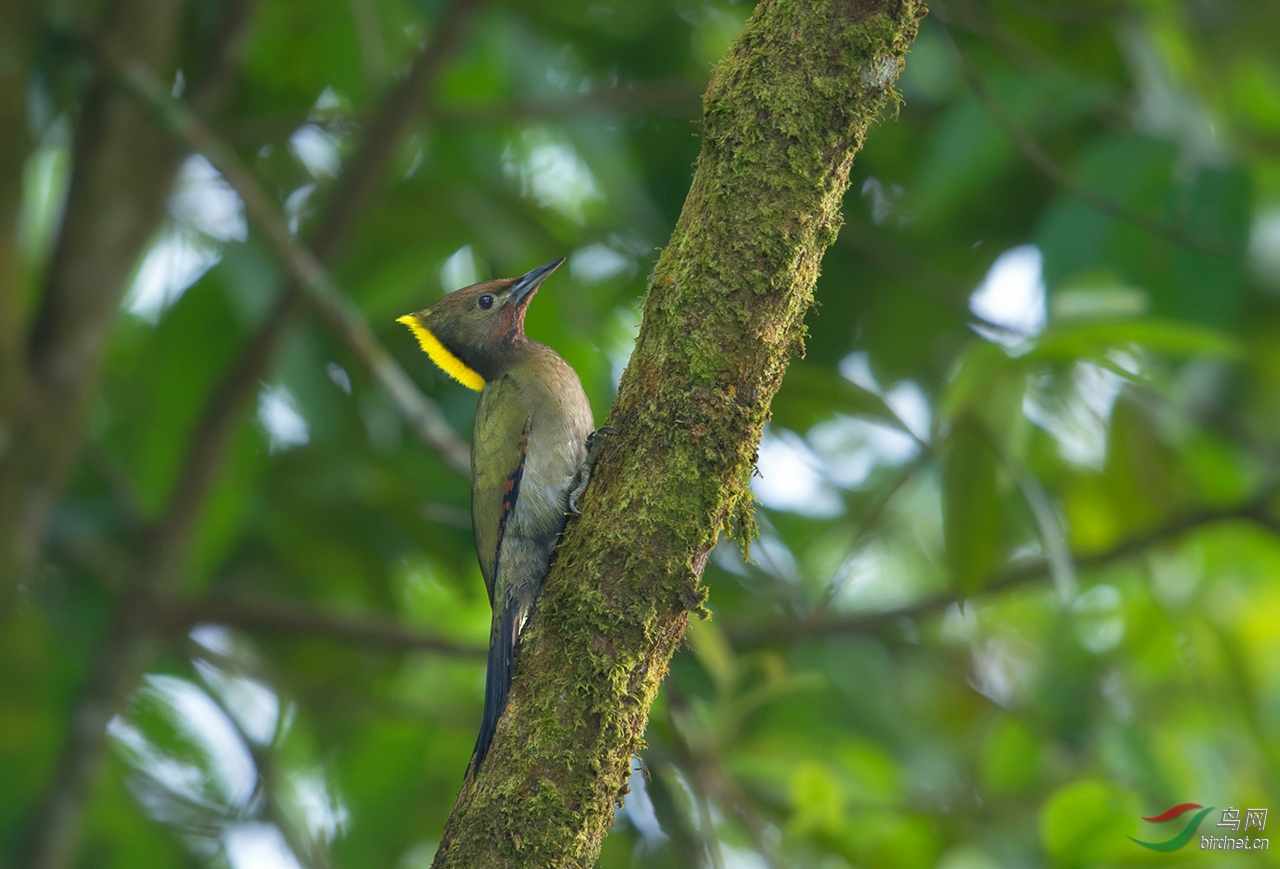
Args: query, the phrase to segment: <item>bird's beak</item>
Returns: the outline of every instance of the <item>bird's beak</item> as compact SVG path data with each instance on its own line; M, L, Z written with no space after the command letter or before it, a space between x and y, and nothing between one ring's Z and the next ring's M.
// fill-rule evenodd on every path
M545 279L549 275L566 260L563 256L534 269L519 278L514 282L507 298L507 304L523 304L533 295Z

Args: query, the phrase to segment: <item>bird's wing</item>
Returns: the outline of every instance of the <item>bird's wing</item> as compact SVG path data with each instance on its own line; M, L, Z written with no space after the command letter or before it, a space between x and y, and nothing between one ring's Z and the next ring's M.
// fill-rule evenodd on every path
M526 461L530 419L518 400L514 383L505 377L486 388L477 408L472 442L472 520L477 553L490 601L493 606L497 564L506 525L516 505Z

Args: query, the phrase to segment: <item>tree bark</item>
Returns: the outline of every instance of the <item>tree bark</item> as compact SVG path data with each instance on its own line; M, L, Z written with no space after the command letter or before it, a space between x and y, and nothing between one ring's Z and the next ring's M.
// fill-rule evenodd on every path
M25 366L23 355L19 256L17 247L19 211L22 195L23 166L31 146L28 135L25 105L27 77L37 12L32 0L15 0L0 6L0 165L7 168L0 175L0 463L8 449L12 420L20 392Z
M749 479L759 438L791 353L803 352L803 323L824 251L836 238L853 158L880 109L897 98L891 88L926 7L916 0L764 0L716 70L704 99L703 148L681 217L649 284L640 334L609 421L621 431L607 442L585 500L585 515L568 528L538 608L521 641L513 690L490 753L474 780L465 784L442 836L435 867L590 866L626 789L630 757L641 747L648 711L692 612L704 612L701 573L720 531L751 534Z

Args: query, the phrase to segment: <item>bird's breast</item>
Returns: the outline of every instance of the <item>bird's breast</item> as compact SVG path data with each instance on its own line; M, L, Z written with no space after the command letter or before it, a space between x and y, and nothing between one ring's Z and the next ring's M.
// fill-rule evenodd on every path
M486 387L477 411L477 437L507 439L516 437L528 426L518 497L503 533L536 536L557 533L563 526L569 491L578 468L585 457L585 440L593 426L589 404L575 372L557 356L536 367L509 372ZM482 453L481 466L503 455L502 463L510 464L515 453L488 443ZM477 480L508 471L483 467L475 468Z

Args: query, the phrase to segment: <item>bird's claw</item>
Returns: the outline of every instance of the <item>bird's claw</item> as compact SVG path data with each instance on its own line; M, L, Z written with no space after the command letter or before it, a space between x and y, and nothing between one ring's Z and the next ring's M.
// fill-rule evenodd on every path
M602 436L616 434L619 429L607 425L599 428L588 435L585 443L587 454L577 471L575 477L578 482L568 497L568 508L574 515L581 515L581 511L576 507L576 502L584 493L589 482L592 470L603 442Z
M599 436L615 434L619 431L616 427L606 425L598 428L587 436L585 443L588 453L587 457L585 461L593 464L600 445Z

